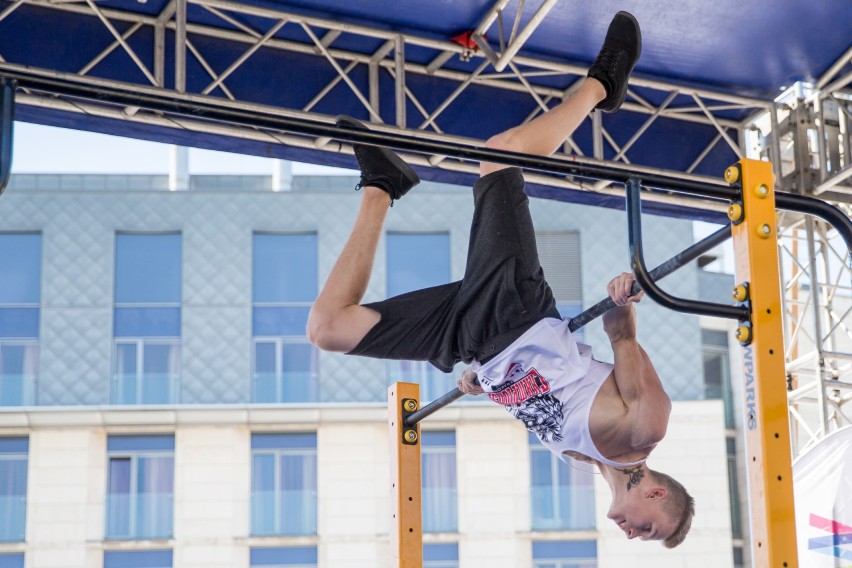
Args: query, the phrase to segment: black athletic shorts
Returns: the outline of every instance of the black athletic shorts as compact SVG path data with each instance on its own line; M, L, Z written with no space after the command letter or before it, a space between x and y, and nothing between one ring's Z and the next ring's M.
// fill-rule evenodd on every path
M507 168L484 176L475 183L473 190L475 206L465 273L462 280L404 294L383 301L364 305L380 313L381 319L349 354L387 359L428 361L443 372L450 372L457 362L485 361L499 353L536 322L546 317L560 317L550 288L546 282L538 258L534 232L521 169Z

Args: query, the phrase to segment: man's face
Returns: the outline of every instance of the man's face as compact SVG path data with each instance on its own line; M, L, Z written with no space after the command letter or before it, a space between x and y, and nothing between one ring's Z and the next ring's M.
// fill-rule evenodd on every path
M628 539L639 538L643 540L663 540L669 537L674 531L677 523L664 511L665 489L652 489L642 493L636 491L629 493L619 502L613 501L607 515L626 535Z

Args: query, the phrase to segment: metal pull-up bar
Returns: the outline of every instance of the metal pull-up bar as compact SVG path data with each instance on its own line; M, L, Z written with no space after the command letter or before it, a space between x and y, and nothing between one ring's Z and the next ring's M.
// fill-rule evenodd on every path
M696 259L731 237L731 225L726 225L712 234L687 248L650 271L647 275L654 280L659 280ZM408 415L405 420L406 426L412 427L422 420L444 407L465 396L458 388L454 389L441 396L419 410ZM568 326L572 333L616 306L612 298L607 297L569 320ZM632 294L638 293L642 288L637 281L633 283ZM742 317L749 317L746 310Z

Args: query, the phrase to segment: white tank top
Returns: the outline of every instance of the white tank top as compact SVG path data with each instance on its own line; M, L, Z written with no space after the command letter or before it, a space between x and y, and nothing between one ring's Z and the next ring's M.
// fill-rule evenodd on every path
M613 369L613 365L594 360L589 345L577 343L569 329L567 320L545 318L534 325L495 357L483 364L474 361L471 367L489 398L506 407L507 411L524 423L528 430L536 434L542 443L562 459L566 459L564 452L573 451L614 467L626 467L645 462L621 463L607 459L599 452L592 439L589 428L589 416L594 399L601 386Z

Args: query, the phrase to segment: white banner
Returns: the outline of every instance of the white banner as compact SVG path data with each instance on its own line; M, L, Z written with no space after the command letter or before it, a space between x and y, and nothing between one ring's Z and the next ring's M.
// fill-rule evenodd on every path
M793 467L797 536L800 568L852 568L852 426L848 426L829 435L806 453L797 459Z

